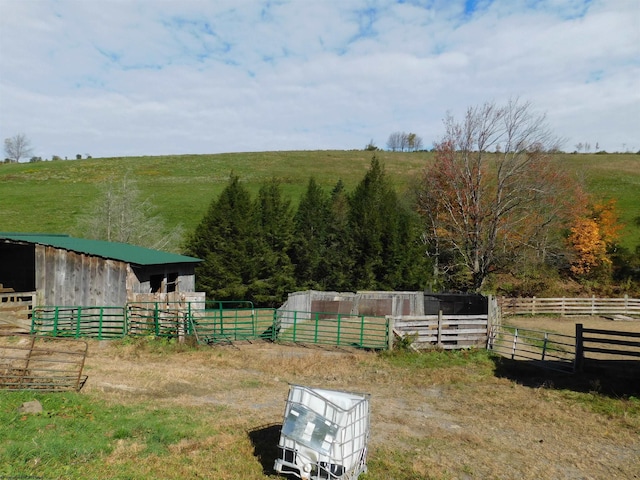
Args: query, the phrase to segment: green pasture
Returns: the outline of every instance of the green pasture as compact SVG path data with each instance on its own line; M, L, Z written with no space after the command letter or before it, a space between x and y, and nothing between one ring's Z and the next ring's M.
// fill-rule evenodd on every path
M181 224L188 232L197 225L212 200L222 191L231 173L237 174L250 191L255 193L264 181L275 178L281 182L284 193L290 197L294 205L305 190L310 176L329 191L341 179L349 191L360 182L369 167L373 152L355 151L311 151L265 152L204 155L104 158L20 164L0 164L0 231L72 233L79 217L89 209L107 182L120 179L126 173L135 179L143 197L151 199L169 228ZM562 154L557 158L584 180L589 191L599 198L616 198L625 226L622 245L633 249L640 241L640 225L636 222L640 215L640 154ZM403 192L433 157L429 152L406 153L374 152L383 162L387 173L399 192Z

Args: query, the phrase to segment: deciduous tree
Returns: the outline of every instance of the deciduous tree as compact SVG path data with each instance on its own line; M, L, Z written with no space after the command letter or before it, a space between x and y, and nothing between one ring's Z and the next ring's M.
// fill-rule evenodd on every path
M394 132L389 135L387 142L387 148L393 152L398 151L402 151L403 147L403 141L404 134L401 132Z
M21 133L4 140L4 148L6 156L11 162L19 162L24 158L29 158L32 154L31 142L25 134Z
M504 106L489 103L468 109L463 120L459 122L449 115L445 120L446 134L436 145L436 161L425 168L421 184L417 190L417 207L425 222L424 234L429 254L433 256L434 274L442 281L442 274L457 275L458 287L479 291L490 272L509 265L523 249L534 249L544 253L551 236L550 229L562 221L566 214L560 204L566 204L574 194L571 185L561 184L567 177L558 174L560 166L552 162L552 152L557 151L557 140L550 131L543 116L534 114L529 103L512 100Z
M87 238L126 243L161 250L178 251L182 241L183 229L180 225L171 229L167 228L151 199L143 197L134 180L126 174L121 180L111 181L106 184L102 194L96 201L87 214L80 217L76 227L79 235Z
M580 277L587 275L599 267L607 267L611 265L612 261L609 253L619 238L622 227L617 213L615 199L604 202L598 202L592 205L587 215L576 218L570 230L568 241L572 252L570 269L573 274Z

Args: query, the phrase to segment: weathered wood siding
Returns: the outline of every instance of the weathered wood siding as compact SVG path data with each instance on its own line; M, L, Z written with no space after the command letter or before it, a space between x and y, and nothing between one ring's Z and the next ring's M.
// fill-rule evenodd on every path
M33 307L35 292L22 292L18 293L12 292L0 292L0 333L5 332L29 332Z
M101 258L41 245L36 245L36 279L37 301L38 305L64 305L109 306L124 305L127 300L126 280L127 276L128 264L118 261Z
M166 281L170 274L177 274L177 281L176 292L195 292L195 279L194 268L192 264L168 264L166 265L138 266L133 266L129 268L127 276L127 289L130 294L167 293L167 288ZM158 274L164 278L160 292L152 292L151 285L151 277Z

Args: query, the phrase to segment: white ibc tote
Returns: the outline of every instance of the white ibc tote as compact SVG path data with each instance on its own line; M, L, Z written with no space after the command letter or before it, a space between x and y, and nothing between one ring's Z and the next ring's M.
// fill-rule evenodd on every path
M292 474L304 479L357 479L360 474L366 472L366 453L370 427L370 395L291 385L285 410L279 445L280 458L275 461L274 469L279 473Z

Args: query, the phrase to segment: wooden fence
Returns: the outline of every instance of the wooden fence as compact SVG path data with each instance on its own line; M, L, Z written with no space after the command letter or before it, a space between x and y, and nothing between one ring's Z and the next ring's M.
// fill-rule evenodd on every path
M640 299L626 297L620 298L538 298L534 297L528 298L511 298L501 297L499 302L503 315L520 315L524 314L531 315L541 314L566 316L567 315L625 315L640 316Z
M443 315L441 312L437 315L389 317L390 328L396 336L412 338L411 347L418 350L431 348L454 349L466 348L474 346L486 347L488 328L488 315Z
M609 373L624 374L631 372L640 378L640 333L586 328L581 324L576 324L576 335L571 336L548 332L524 329L510 326L493 325L487 344L488 349L502 356L515 360L523 360L540 367L568 373L599 370L605 370Z
M35 302L35 292L2 292L0 295L0 331L3 330L14 332L19 331L24 332L28 332L30 327L32 312Z
M640 377L640 333L587 328L584 328L583 324L576 324L576 371L583 372L587 368L595 368L616 366L618 370L633 370Z

